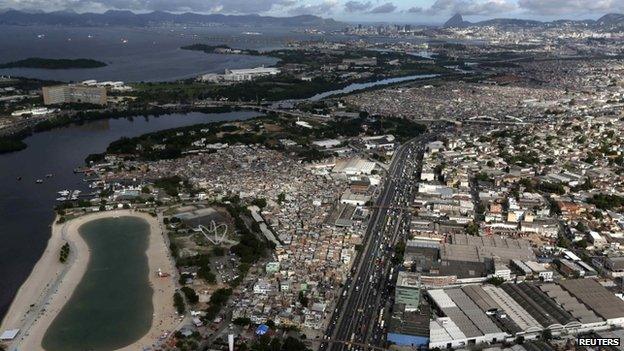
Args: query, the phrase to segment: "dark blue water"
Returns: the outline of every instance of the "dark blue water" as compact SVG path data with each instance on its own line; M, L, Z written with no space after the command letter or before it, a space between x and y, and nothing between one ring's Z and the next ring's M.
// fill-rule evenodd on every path
M277 62L275 58L256 56L208 54L196 51L181 50L180 47L194 43L221 44L228 43L236 47L282 47L284 38L277 36L251 36L242 34L241 29L231 29L229 33L208 28L193 29L177 28L173 29L159 28L135 28L115 27L93 28L43 26L0 26L0 63L8 62L31 57L58 58L91 58L107 63L106 68L54 70L20 68L10 69L0 69L0 75L10 75L62 81L80 81L90 79L105 81L109 80L130 82L145 81L167 81L194 77L202 73L215 72L222 73L225 68L247 68L273 65Z
M53 209L56 203L57 191L65 189L85 189L86 185L80 176L72 173L76 167L84 165L84 160L87 155L104 151L111 142L123 136L130 137L160 130L208 122L247 119L259 115L254 112L232 112L217 114L190 113L186 115L176 114L166 115L158 117L94 121L80 126L72 126L36 134L26 139L29 148L18 152L0 155L0 278L0 319L4 316L15 294L42 254L50 236L50 225L54 218ZM44 178L44 184L36 184L35 179ZM45 178L47 173L53 173L52 178ZM23 177L21 181L16 180L18 176Z
M91 253L85 274L67 303L61 310L46 332L41 344L47 351L81 351L86 350L99 351L119 349L135 342L148 333L151 326L154 307L152 302L153 290L149 282L149 272L148 259L145 253L148 247L150 228L146 220L135 217L126 216L117 218L105 218L85 223L78 229L87 244Z

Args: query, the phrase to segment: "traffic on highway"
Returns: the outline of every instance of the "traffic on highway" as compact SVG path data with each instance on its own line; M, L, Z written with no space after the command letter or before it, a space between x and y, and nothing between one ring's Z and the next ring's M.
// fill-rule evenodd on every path
M346 281L324 336L325 342L321 344L319 350L356 350L383 349L385 345L385 331L388 316L393 300L393 283L400 261L396 256L395 247L408 238L413 210L412 203L418 188L418 182L424 145L432 138L432 134L428 133L411 140L397 149L392 163L388 171L384 186L371 214L362 248L354 262L349 276Z

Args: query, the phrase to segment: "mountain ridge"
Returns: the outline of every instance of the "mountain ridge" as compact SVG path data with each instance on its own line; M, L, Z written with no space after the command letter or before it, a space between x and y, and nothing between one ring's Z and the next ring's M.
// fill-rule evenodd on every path
M624 29L624 14L612 13L606 14L598 19L596 20L573 20L563 19L551 21L544 21L509 18L497 18L475 22L471 22L464 20L461 14L459 13L454 15L441 26L444 28L458 28L476 26L504 26L527 27L550 26L554 25L571 24L584 25L608 29L616 29L620 28Z
M26 12L12 9L0 12L0 24L11 25L57 25L80 26L108 26L112 25L149 26L167 23L184 24L212 24L262 26L271 25L289 27L308 27L337 28L346 25L333 19L310 15L301 15L289 17L279 17L251 15L200 14L188 12L179 14L161 11L157 11L146 13L136 13L124 10L109 10L103 13L80 13L64 11L41 13Z

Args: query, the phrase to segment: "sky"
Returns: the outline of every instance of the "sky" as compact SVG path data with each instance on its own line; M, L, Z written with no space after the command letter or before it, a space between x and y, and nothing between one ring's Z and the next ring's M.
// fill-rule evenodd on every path
M36 10L41 11L73 10L79 12L103 12L110 9L131 10L137 12L145 12L157 10L176 12L216 13L233 14L254 14L280 16L288 16L304 14L312 14L349 22L389 22L433 24L443 22L456 13L460 13L468 20L481 20L491 18L509 17L548 20L565 18L570 19L578 19L597 18L607 13L615 12L624 13L624 0L0 0L0 9Z

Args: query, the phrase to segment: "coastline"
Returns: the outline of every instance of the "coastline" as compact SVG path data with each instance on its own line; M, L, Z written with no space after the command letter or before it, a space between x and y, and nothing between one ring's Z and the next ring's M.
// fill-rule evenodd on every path
M10 345L9 349L42 350L41 342L48 328L70 298L85 274L90 256L89 248L77 230L81 225L94 220L111 217L128 216L138 217L147 221L150 226L149 244L146 251L149 269L149 281L153 291L152 301L154 309L154 314L149 332L134 343L118 350L138 350L155 345L165 332L170 333L175 330L179 323L179 319L173 306L172 297L176 287L173 275L163 278L158 277L158 270L165 272L174 272L173 264L169 257L169 252L158 220L148 214L131 210L118 210L87 214L61 224L52 224L52 234L43 255L36 265L28 278L20 288L5 317L0 325L0 332L9 329L21 329L18 337ZM64 264L59 261L60 248L66 241L71 247L68 261Z

